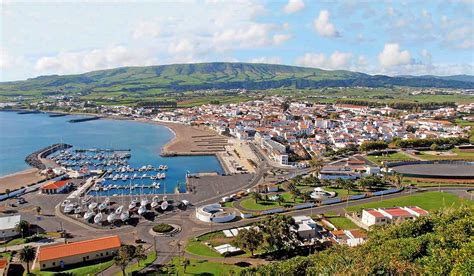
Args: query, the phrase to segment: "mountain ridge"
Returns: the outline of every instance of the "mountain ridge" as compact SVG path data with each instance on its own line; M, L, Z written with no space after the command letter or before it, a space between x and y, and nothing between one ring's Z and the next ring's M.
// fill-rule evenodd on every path
M210 89L235 89L240 88L260 90L275 88L290 87L301 89L328 87L348 87L359 86L376 87L399 86L474 89L474 76L456 75L451 79L447 76L398 76L372 75L344 70L326 70L315 68L286 65L251 63L210 62L206 63L177 64L146 66L134 66L100 70L85 73L69 75L52 75L40 76L20 81L0 82L0 93L11 93L25 91L36 91L44 93L84 92L99 91L130 92L152 90L183 91Z

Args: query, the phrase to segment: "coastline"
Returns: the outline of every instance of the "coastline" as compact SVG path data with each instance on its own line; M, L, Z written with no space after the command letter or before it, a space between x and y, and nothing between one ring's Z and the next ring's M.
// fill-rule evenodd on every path
M99 119L120 120L125 120L146 123L163 126L172 132L174 137L164 145L162 147L159 154L162 156L199 156L212 155L216 157L221 167L225 173L229 173L229 170L219 155L219 152L226 152L223 145L228 143L227 137L217 134L210 130L191 126L176 122L158 121L140 118L133 118L117 116L112 116L102 115ZM12 187L16 189L45 179L39 175L39 169L31 167L24 170L18 171L4 176L0 176L0 194L6 188L13 190ZM43 112L46 113L61 113L69 115L76 115L89 116L98 114L57 112ZM46 159L41 158L41 162L45 163Z

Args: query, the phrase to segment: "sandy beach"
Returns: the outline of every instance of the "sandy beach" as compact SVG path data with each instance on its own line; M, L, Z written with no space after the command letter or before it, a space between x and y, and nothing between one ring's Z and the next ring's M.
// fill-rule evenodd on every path
M39 174L39 170L35 168L30 168L25 170L15 173L0 177L0 193L5 193L6 188L12 191L29 185L37 182L45 178Z
M155 124L165 126L174 132L175 136L171 141L164 145L161 151L161 155L165 156L184 155L213 155L225 151L225 147L228 143L228 138L224 136L219 135L212 131L203 128L176 123L157 121L146 121Z

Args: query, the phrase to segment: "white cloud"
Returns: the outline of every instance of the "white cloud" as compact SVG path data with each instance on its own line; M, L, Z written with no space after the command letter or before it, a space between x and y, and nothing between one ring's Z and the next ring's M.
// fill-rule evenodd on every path
M5 48L1 47L0 48L0 72L1 74L2 69L6 69L20 66L24 66L27 63L23 56L14 56L9 53Z
M348 69L351 63L352 59L352 53L350 53L335 51L328 57L322 53L308 53L296 59L296 64L303 66L310 67L315 67L325 69Z
M285 13L294 13L301 10L305 7L303 0L289 0L287 4L285 5L284 9Z
M276 45L278 45L290 39L291 39L292 35L290 34L276 34L274 35L273 36L273 43Z
M378 56L379 64L384 68L400 65L411 64L412 60L410 53L406 50L402 51L400 49L400 45L397 43L386 43L383 50Z
M149 55L146 51L132 51L122 46L114 46L102 49L95 49L90 51L72 52L61 52L54 56L48 56L39 58L35 64L35 68L39 74L52 73L60 73L64 74L77 73L96 70L127 66L141 66L154 64L157 61Z
M217 50L227 50L233 48L249 48L266 46L270 45L274 42L281 42L290 38L278 36L271 39L269 37L270 31L271 33L272 26L268 24L253 23L239 28L231 28L220 31L215 32L213 36L213 43Z
M275 64L282 64L282 61L281 57L273 56L271 57L262 57L254 58L249 61L252 63L258 63Z
M143 21L139 21L136 25L133 30L132 35L134 39L149 38L158 38L161 33L161 29L159 25L155 22Z
M328 10L321 10L318 17L314 21L314 27L319 34L324 37L336 37L341 36L339 32L333 24L329 21L330 17L330 14Z

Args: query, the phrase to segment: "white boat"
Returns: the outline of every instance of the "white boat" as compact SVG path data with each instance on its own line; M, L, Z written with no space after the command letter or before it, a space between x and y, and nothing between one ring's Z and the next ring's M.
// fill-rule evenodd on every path
M75 214L79 214L83 212L83 210L82 206L77 206L79 207L75 208L74 212Z
M99 210L102 211L108 208L108 203L107 205L104 201L104 203L101 203L98 207Z
M122 213L123 209L123 205L120 205L115 211L116 214L118 214Z
M158 207L159 203L158 201L152 201L151 206L151 208L155 208Z
M169 205L168 200L167 202L166 200L162 202L160 207L161 207L162 210L166 210L167 209Z
M121 213L120 218L122 222L123 222L127 221L130 217L129 213L127 212L123 212L125 213Z
M96 215L95 212L91 211L89 211L85 213L83 217L85 220L89 220L90 219Z
M146 212L147 211L145 205L144 207L143 205L139 207L138 212L139 215L144 215Z
M140 203L141 206L145 206L146 207L149 203L148 199L145 198L141 200Z
M100 224L102 222L103 214L101 213L97 213L99 214L95 215L94 219L94 223L96 224Z
M134 201L133 199L129 205L129 210L135 208L137 204L137 200L135 198Z
M117 173L116 175L114 175L113 179L115 182L118 178L119 176Z
M104 201L105 204L109 204L110 202L110 198L108 197L106 197Z
M113 223L117 218L117 217L116 213L112 213L107 216L107 220L109 223Z
M73 211L74 210L74 206L73 204L69 204L67 205L66 205L64 209L64 213L69 213Z
M89 209L92 210L96 208L98 204L96 203L98 202L91 202L88 206Z

